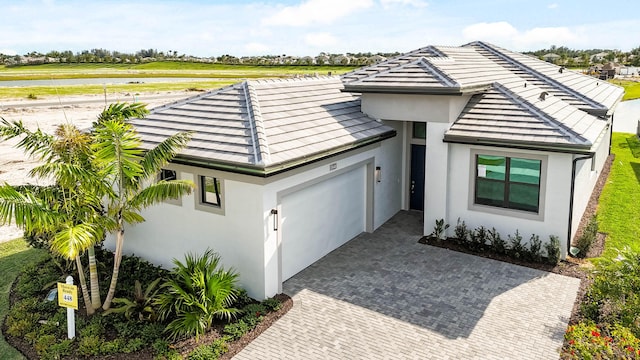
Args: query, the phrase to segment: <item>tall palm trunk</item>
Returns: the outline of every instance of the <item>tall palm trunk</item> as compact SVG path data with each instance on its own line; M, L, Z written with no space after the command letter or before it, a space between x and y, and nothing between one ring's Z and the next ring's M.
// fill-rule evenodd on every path
M109 289L103 305L103 310L108 310L110 307L113 298L115 294L116 285L118 280L119 270L120 265L122 258L122 254L124 238L124 230L122 224L122 220L120 220L120 225L117 231L116 236L116 244L114 256L114 264L112 276Z
M76 259L76 266L78 273L79 280L82 293L85 304L86 312L87 310L87 315L92 315L96 312L91 303L89 293L86 284L86 279L85 279L83 266L79 254Z
M96 258L95 253L95 247L91 245L88 249L89 267L90 281L91 303L93 309L98 309L101 305L100 292L98 275Z

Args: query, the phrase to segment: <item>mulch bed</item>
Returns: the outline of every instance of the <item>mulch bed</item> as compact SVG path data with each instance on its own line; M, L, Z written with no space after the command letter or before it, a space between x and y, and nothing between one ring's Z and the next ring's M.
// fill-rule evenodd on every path
M274 297L280 301L282 305L278 311L271 312L265 315L263 320L255 328L244 335L240 339L227 343L229 351L218 359L224 360L228 360L238 353L291 309L293 305L292 299L287 294L279 294ZM175 349L184 356L199 346L210 343L221 337L225 324L220 323L216 323L209 332L200 337L198 341L193 338L175 343ZM30 359L39 359L34 347L22 338L10 336L5 332L4 320L2 326L3 334L8 343L22 353L25 358ZM91 359L102 360L126 360L130 359L151 360L155 359L152 349L145 349L134 353L97 356L91 357ZM11 290L10 297L10 303L13 304L18 300L15 294ZM76 359L76 357L66 357L63 359ZM77 312L75 316L85 316ZM94 316L101 316L99 313Z
M569 322L571 325L581 321L580 306L592 281L589 276L590 270L593 265L587 259L601 256L604 249L607 234L602 233L598 233L596 240L589 249L585 259L577 258L568 256L565 260L556 265L538 263L520 260L505 255L488 252L484 252L480 253L471 251L467 248L457 244L453 241L433 239L427 236L423 237L418 241L421 243L479 256L554 273L581 279L580 285ZM576 233L574 240L582 234L590 219L596 214L599 198L603 188L606 183L615 156L612 153L607 159L597 181Z

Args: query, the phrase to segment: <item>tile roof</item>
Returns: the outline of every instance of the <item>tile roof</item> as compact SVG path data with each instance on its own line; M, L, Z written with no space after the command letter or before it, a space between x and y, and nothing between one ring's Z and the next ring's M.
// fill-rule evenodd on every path
M607 125L605 117L611 114L624 93L622 88L598 79L545 62L532 57L513 52L482 42L473 42L460 47L432 46L419 49L381 63L343 75L345 90L361 93L373 92L384 93L412 93L446 95L472 94L471 99L459 117L445 134L445 141L483 141L513 144L534 144L564 148L578 148L587 149L596 143ZM543 100L538 99L543 91L549 95Z
M155 109L145 118L132 120L142 139L144 148L151 148L169 136L179 131L193 131L192 139L175 161L195 160L204 165L222 165L249 168L251 173L265 175L307 162L396 135L393 129L367 116L360 111L360 99L352 94L341 91L344 85L338 76L281 80L249 80Z

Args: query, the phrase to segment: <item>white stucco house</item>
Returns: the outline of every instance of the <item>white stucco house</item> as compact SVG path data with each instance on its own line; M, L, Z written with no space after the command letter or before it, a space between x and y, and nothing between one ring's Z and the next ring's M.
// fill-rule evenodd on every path
M559 235L565 255L609 151L613 111L623 95L623 89L600 80L480 41L457 47L428 46L339 77L246 81L154 109L146 118L133 120L146 146L153 146L175 131L194 131L188 146L160 176L192 180L198 185L194 194L145 210L146 222L127 229L126 251L166 266L186 253L211 248L221 255L226 266L233 266L240 274L240 281L252 297L263 298L281 292L282 282L362 232L372 232L403 208L424 212L424 234L430 234L437 218L454 225L459 217L471 227L494 227L503 234L537 234L546 241L549 235Z

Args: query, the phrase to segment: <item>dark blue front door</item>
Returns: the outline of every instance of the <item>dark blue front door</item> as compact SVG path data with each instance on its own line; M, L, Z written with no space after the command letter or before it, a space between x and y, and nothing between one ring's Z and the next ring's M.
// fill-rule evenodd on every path
M411 144L411 164L410 187L410 209L423 211L424 206L424 191L425 169L425 145L421 145Z

